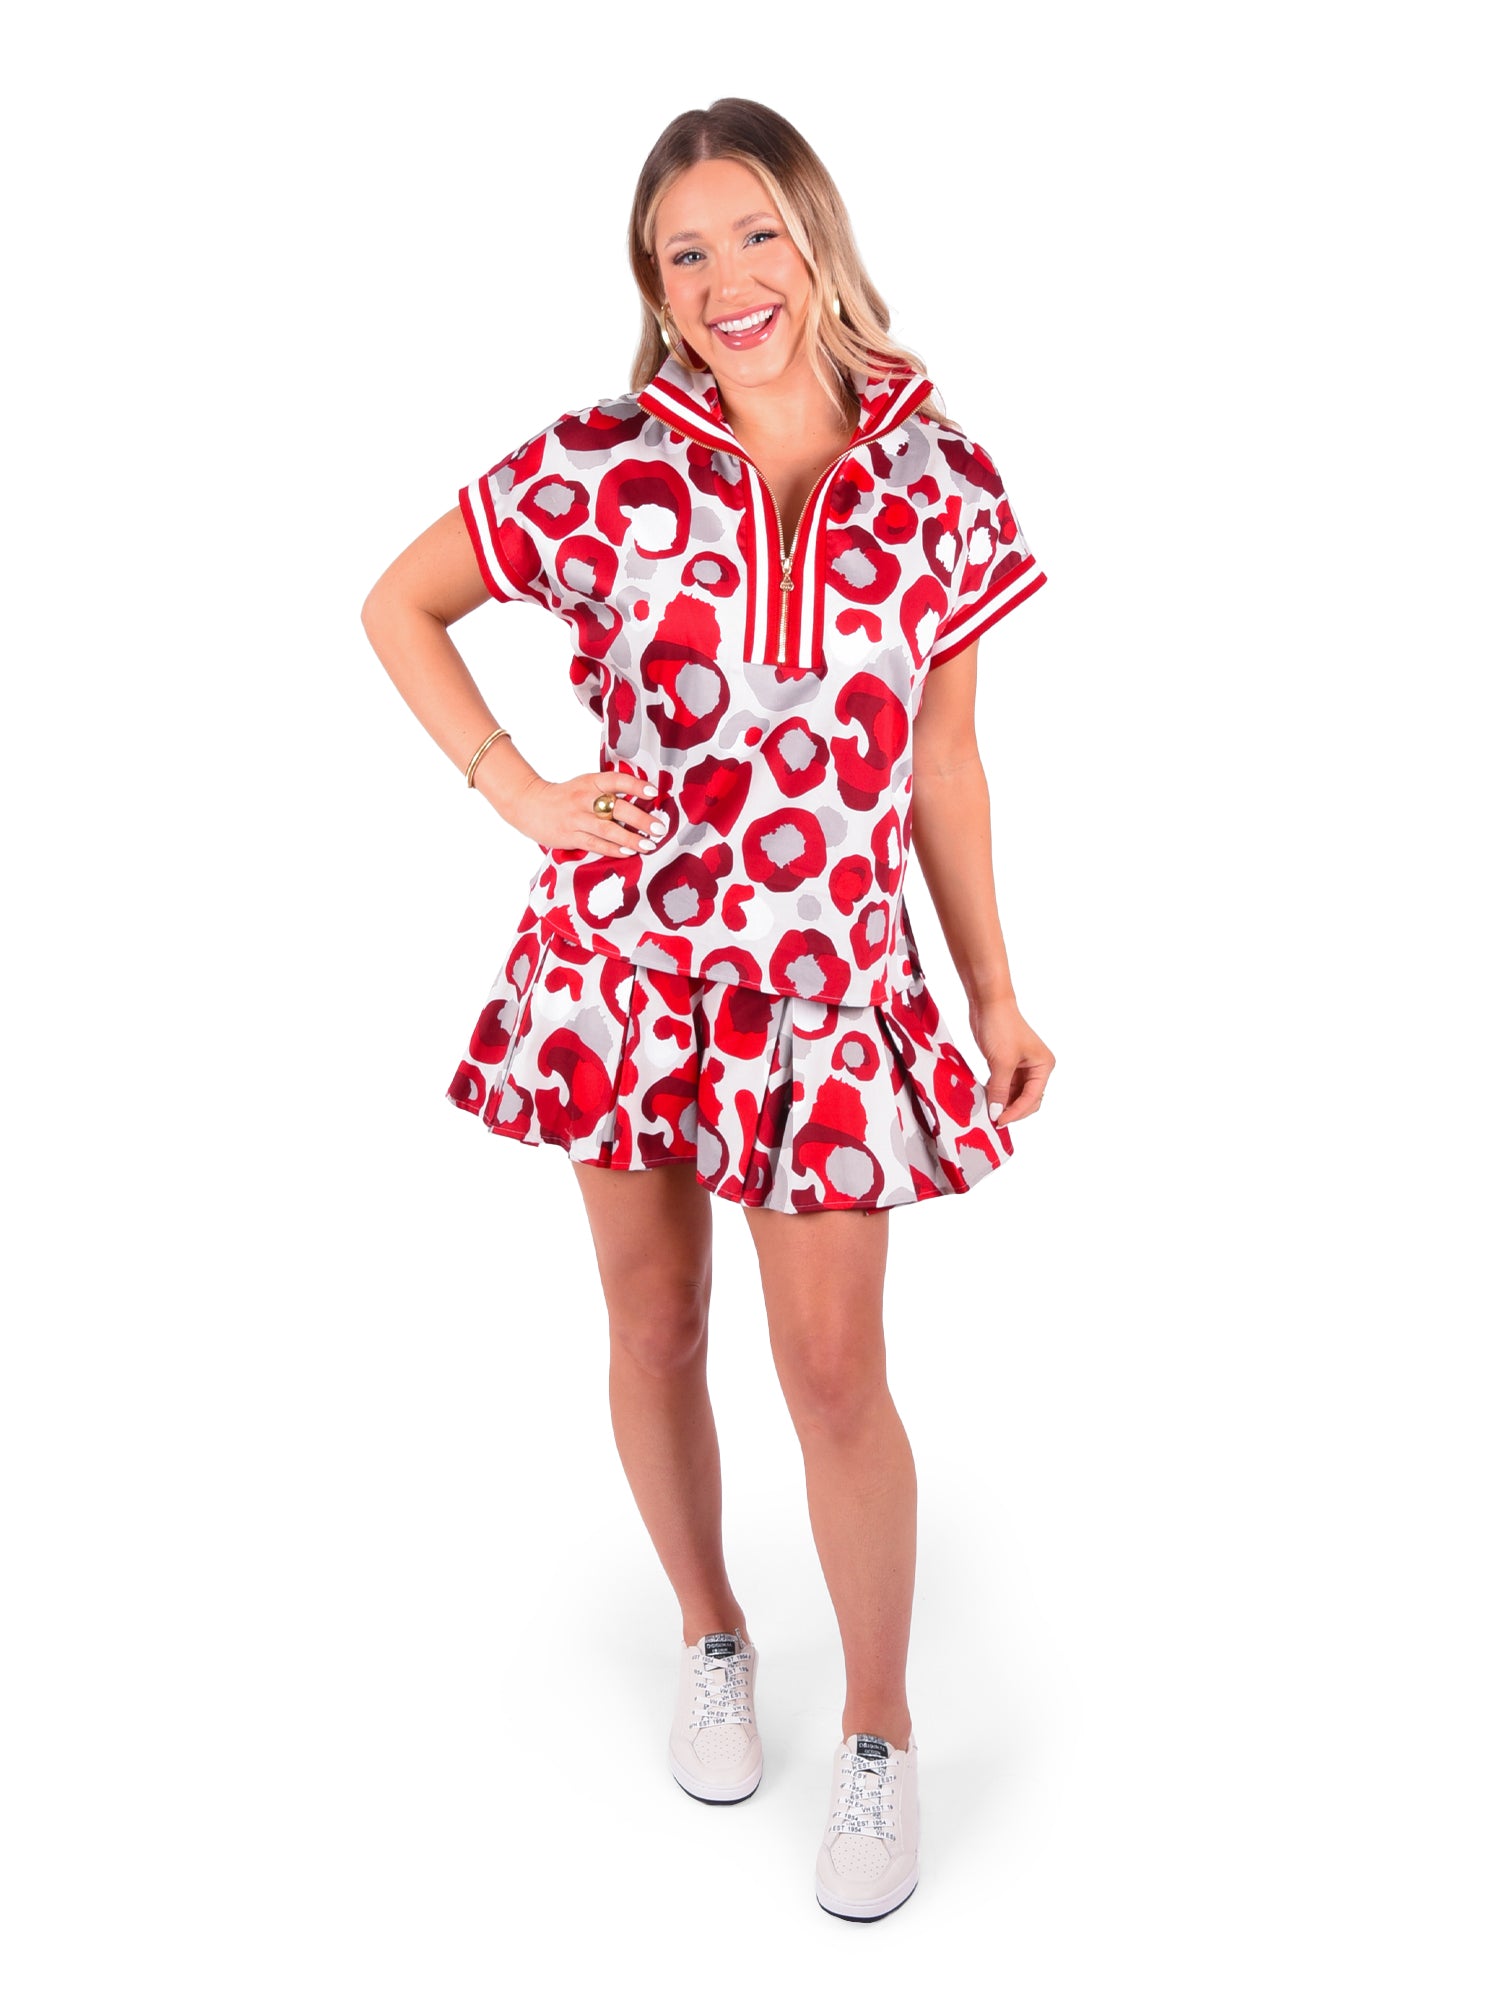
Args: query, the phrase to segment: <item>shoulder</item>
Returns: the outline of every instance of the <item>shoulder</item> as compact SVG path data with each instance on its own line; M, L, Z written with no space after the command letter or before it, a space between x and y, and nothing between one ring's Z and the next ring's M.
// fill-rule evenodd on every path
M928 440L933 461L945 471L950 489L964 500L998 499L1004 492L1004 486L993 456L983 443L949 417L915 416L909 420Z
M650 425L662 430L660 422L644 409L635 393L609 394L562 411L531 432L508 452L499 463L514 470L559 469L568 464L587 470L635 446Z

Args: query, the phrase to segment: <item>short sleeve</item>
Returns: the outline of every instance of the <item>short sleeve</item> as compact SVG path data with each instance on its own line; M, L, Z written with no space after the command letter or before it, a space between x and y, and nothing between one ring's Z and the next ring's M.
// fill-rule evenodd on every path
M555 613L563 609L551 564L552 541L546 531L556 512L548 512L549 487L556 482L549 461L555 436L550 426L522 444L460 491L459 504L485 584L492 596L502 602L534 602Z
M955 467L963 497L960 559L955 573L952 600L935 637L928 667L938 666L957 655L1044 584L1046 577L1027 545L992 459L983 447L965 439L960 463Z

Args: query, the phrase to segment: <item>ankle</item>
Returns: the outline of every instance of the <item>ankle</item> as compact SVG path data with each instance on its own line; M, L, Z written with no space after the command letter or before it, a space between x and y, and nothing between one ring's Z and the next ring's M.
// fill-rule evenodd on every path
M904 1706L898 1709L865 1702L856 1708L845 1708L842 1732L845 1739L854 1734L876 1735L884 1739L895 1749L904 1753L909 1750L913 1731L909 1710Z
M683 1644L693 1645L708 1633L738 1631L748 1644L750 1636L746 1628L744 1612L735 1605L727 1611L721 1606L716 1612L683 1614Z

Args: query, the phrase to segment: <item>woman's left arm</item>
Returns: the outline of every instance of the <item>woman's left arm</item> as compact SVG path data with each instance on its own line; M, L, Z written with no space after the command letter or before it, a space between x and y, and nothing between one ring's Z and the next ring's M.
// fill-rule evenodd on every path
M994 1124L1010 1124L1038 1109L1056 1058L1019 1012L998 912L994 882L989 791L974 727L979 640L927 674L913 736L913 812L912 843L957 972L968 996L970 1029L989 1069L987 1099Z

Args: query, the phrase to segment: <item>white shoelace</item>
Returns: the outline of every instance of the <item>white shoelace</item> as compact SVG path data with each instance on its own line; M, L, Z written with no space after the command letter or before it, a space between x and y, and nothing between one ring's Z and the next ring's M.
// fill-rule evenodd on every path
M836 1835L845 1833L871 1836L886 1841L895 1841L894 1804L896 1780L885 1758L871 1758L845 1750L839 1792L830 1820L829 1833Z
M695 1651L693 1666L694 1691L690 1727L726 1723L751 1724L753 1719L749 1699L749 1651L711 1658Z

